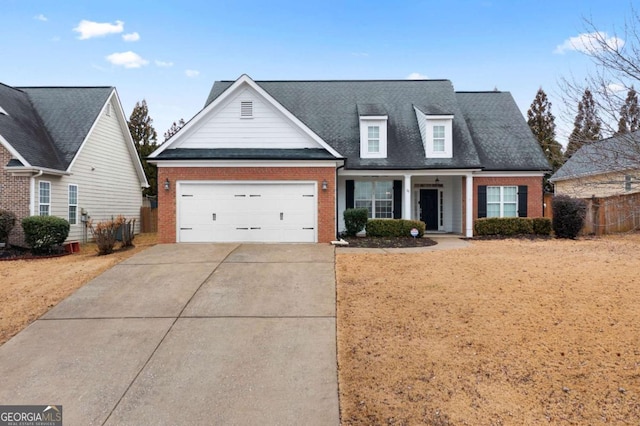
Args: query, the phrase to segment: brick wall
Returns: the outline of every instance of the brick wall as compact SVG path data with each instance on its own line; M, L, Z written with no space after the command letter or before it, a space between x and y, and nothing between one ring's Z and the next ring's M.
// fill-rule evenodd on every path
M9 237L9 244L16 245L24 245L24 236L20 222L22 218L29 216L30 177L16 177L4 170L4 166L12 159L11 155L4 147L0 145L0 209L8 210L16 214L18 220Z
M517 186L524 185L528 186L527 193L527 217L543 217L543 177L474 177L473 181L474 193L474 200L473 213L474 221L478 216L478 207L477 203L478 195L478 186L484 185L491 186Z
M335 196L336 186L335 169L331 167L231 167L210 168L202 167L158 167L158 239L160 243L171 243L176 242L176 181L199 180L261 181L265 180L282 181L316 181L318 185L318 242L325 243L335 239L336 233L336 213ZM164 183L167 177L171 184L170 191L164 191ZM325 191L321 190L323 180L327 180L329 189Z

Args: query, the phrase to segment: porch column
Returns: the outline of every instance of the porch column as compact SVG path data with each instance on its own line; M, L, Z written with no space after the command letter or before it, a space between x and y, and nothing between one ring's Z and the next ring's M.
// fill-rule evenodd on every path
M412 202L411 198L412 194L411 187L411 175L404 175L404 182L403 186L404 192L403 196L402 219L411 219L411 210Z
M473 237L473 205L474 201L473 192L473 176L471 172L466 175L466 213L465 236L469 238Z

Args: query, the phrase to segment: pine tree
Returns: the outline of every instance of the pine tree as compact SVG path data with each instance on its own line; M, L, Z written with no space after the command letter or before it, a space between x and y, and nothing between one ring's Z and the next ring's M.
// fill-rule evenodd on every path
M562 145L555 140L556 132L555 118L551 111L551 103L548 99L546 93L540 88L527 113L527 122L551 166L552 173L546 175L544 181L545 191L552 192L552 187L548 180L551 174L556 172L564 162L564 157L562 153Z
M633 132L640 128L640 109L638 103L638 97L633 85L629 90L624 104L621 106L620 117L618 124L618 129L616 133L618 135Z
M152 153L157 147L157 134L152 124L153 120L149 115L146 100L140 102L136 102L128 122L128 126L137 151L142 163L149 186L143 192L144 195L152 196L157 195L157 169L155 165L150 164L146 161L146 157Z
M164 139L163 143L167 141L169 139L181 129L185 124L185 122L183 118L181 118L177 123L173 122L171 127L164 133Z
M602 139L601 130L601 123L596 110L596 106L591 92L587 87L581 100L578 104L578 111L574 123L574 128L569 138L567 148L565 152L566 159L568 159L579 149L584 145Z

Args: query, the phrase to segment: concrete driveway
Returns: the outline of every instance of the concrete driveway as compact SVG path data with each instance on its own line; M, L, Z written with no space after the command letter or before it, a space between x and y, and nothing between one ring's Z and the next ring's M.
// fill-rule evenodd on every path
M246 425L339 425L336 349L334 248L327 245L295 245L182 244L155 246L110 269L79 290L0 348L0 405L42 404L63 405L64 425L176 425L180 424L201 425L223 424Z

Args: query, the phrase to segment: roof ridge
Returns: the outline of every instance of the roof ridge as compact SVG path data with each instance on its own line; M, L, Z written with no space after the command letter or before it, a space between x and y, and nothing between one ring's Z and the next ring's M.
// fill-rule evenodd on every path
M1 85L5 87L19 92L24 93L23 91L16 87L0 82L0 86Z
M451 82L451 79L329 79L327 80L253 80L257 83L305 83L310 82L319 83L342 82ZM233 83L237 80L216 80L216 82L225 83Z

